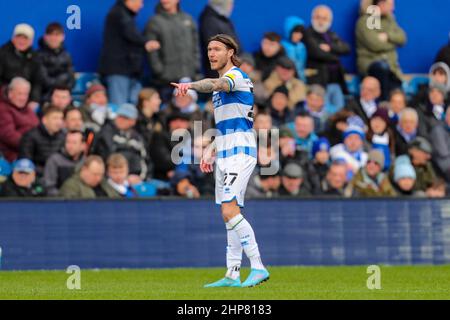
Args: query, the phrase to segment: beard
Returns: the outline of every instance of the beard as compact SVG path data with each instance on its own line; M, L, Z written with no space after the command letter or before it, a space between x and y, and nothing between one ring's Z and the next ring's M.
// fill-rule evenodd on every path
M216 71L217 71L221 70L225 68L228 62L226 61L219 61L215 64L218 66L214 68L212 64L211 65L211 70Z
M319 33L325 33L330 29L331 25L331 23L330 22L323 25L318 23L313 20L312 22L312 26L315 31Z

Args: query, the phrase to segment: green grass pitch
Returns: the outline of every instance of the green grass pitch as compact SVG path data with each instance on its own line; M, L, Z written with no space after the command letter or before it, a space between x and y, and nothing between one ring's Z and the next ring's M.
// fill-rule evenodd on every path
M220 268L202 269L130 270L81 270L81 290L68 290L66 284L69 275L62 271L0 272L0 299L150 299L167 300L190 299L209 300L213 299L226 300L236 300L318 299L450 299L450 265L444 266L381 266L381 290L369 290L366 285L368 277L367 266L345 267L268 267L271 274L270 280L262 285L254 288L234 288L204 289L203 284L217 280L224 275L224 270ZM243 280L249 274L249 269L245 268L240 275Z

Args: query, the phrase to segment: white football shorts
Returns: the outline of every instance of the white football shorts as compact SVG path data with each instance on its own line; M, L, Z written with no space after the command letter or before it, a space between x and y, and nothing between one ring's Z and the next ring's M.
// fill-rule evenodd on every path
M216 182L215 188L216 198L216 204L221 205L221 204L235 200L240 207L244 207L244 200L247 186L249 179L253 172L257 162L256 158L243 153L239 153L230 157L224 158L220 158L216 160L215 174Z

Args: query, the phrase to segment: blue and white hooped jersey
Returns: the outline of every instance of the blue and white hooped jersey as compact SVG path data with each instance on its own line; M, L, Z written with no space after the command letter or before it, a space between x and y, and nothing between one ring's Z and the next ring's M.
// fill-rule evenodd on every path
M253 91L253 84L248 76L243 71L236 67L233 67L222 77L230 83L230 92L213 92L214 113L217 132L215 140L217 149L217 158L226 158L240 153L244 153L256 158L256 136L253 130L253 106L254 102Z

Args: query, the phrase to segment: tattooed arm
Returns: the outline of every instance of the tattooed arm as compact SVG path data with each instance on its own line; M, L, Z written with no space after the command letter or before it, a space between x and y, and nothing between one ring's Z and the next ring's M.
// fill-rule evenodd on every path
M230 91L230 83L226 79L222 78L218 78L216 79L205 79L198 81L190 83L179 83L181 84L174 83L170 84L175 87L179 90L178 91L177 95L182 95L182 96L186 95L188 90L194 90L198 92L205 93L211 93L215 91L224 91L226 92Z

